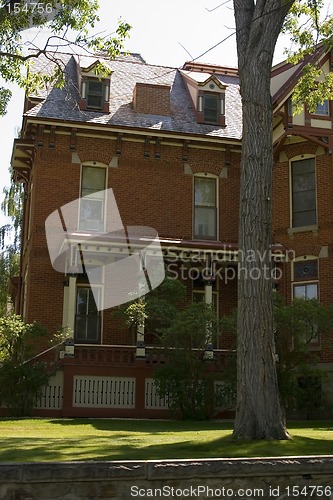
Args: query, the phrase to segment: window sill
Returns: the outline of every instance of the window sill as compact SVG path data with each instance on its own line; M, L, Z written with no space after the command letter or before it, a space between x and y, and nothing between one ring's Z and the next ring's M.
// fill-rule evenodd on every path
M200 242L210 243L211 242L218 242L219 240L215 238L211 238L206 236L193 236L193 241Z
M86 340L88 339L80 339L74 338L74 343L75 347L92 347L101 346L101 341L99 340L92 341L90 342Z
M308 226L303 226L292 228L288 228L287 231L288 235L291 236L298 233L311 232L314 234L312 235L317 235L318 233L319 228L318 225L310 225Z

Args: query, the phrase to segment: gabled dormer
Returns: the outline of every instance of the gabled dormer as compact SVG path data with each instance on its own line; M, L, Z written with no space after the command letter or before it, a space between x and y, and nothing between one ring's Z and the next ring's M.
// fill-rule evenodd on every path
M318 104L316 108L310 109L304 104L298 109L296 115L293 100L294 89L300 79L303 75L307 64L311 63L317 67L320 71L316 82L322 81L333 69L333 53L327 50L324 45L319 45L314 53L306 56L296 65L287 62L283 62L273 67L272 71L271 88L274 117L273 139L275 150L277 155L285 143L290 144L304 139L322 146L327 150L331 150L333 143L333 102L330 100L325 100Z
M181 73L195 109L198 123L226 126L225 113L225 93L227 86L223 81L220 74L216 73L216 68L206 65L202 65L198 63L186 63Z
M81 110L109 113L110 84L111 82L111 70L105 73L104 71L102 75L98 68L102 65L105 69L105 62L101 62L98 58L91 61L91 58L80 58L78 64L78 78L80 94L79 106Z

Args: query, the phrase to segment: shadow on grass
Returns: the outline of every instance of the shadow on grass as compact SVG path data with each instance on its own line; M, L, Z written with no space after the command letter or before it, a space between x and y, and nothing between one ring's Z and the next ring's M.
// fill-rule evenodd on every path
M100 431L106 431L110 432L119 431L125 431L140 432L154 434L158 434L166 432L178 432L212 430L233 430L233 421L192 421L188 420L184 421L176 420L159 420L107 419L92 418L88 419L75 418L73 419L58 419L50 420L51 425L59 425L67 427L87 425L91 426Z
M294 440L286 441L235 441L231 439L231 433L226 436L207 441L199 441L192 439L175 442L158 442L144 446L139 437L136 439L126 435L105 437L91 436L79 439L29 438L6 438L0 439L0 462L74 461L92 460L99 461L127 460L191 459L210 458L262 457L269 456L328 455L332 453L332 442L328 440L294 436Z
M296 420L289 420L288 423L287 427L290 429L311 429L319 431L328 432L329 432L333 431L333 427L332 420L317 420L313 421L309 420L304 420L300 421Z

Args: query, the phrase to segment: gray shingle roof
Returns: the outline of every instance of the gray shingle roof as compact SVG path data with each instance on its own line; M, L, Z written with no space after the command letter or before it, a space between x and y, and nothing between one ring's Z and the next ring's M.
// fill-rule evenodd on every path
M105 113L86 111L81 111L78 106L79 93L78 88L76 57L68 54L56 54L65 66L67 78L67 84L64 89L51 89L38 95L44 100L27 112L25 116L71 121L84 123L152 129L163 131L236 139L241 139L241 102L239 92L239 82L236 76L214 75L227 85L226 94L226 127L222 128L216 125L197 124L195 111L181 74L178 69L146 64L139 58L120 59L106 62L112 71L110 93L110 113ZM171 86L170 102L171 106L170 116L160 115L150 115L135 112L132 105L133 93L136 82L158 84ZM40 57L34 64L33 71L50 72L52 64L44 57ZM91 58L92 64L97 58ZM84 65L88 63L85 56Z

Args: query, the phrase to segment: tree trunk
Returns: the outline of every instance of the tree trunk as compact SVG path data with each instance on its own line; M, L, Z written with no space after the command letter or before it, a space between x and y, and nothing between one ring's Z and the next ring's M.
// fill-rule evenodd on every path
M273 157L272 134L272 110L270 90L271 71L274 48L284 19L292 3L281 0L234 0L240 82L243 110L243 131L241 169L239 247L238 311L237 324L237 403L234 433L234 438L251 439L285 439L289 438L285 425L285 421L280 401L276 371L273 320L271 265L272 222L272 207L271 202Z

